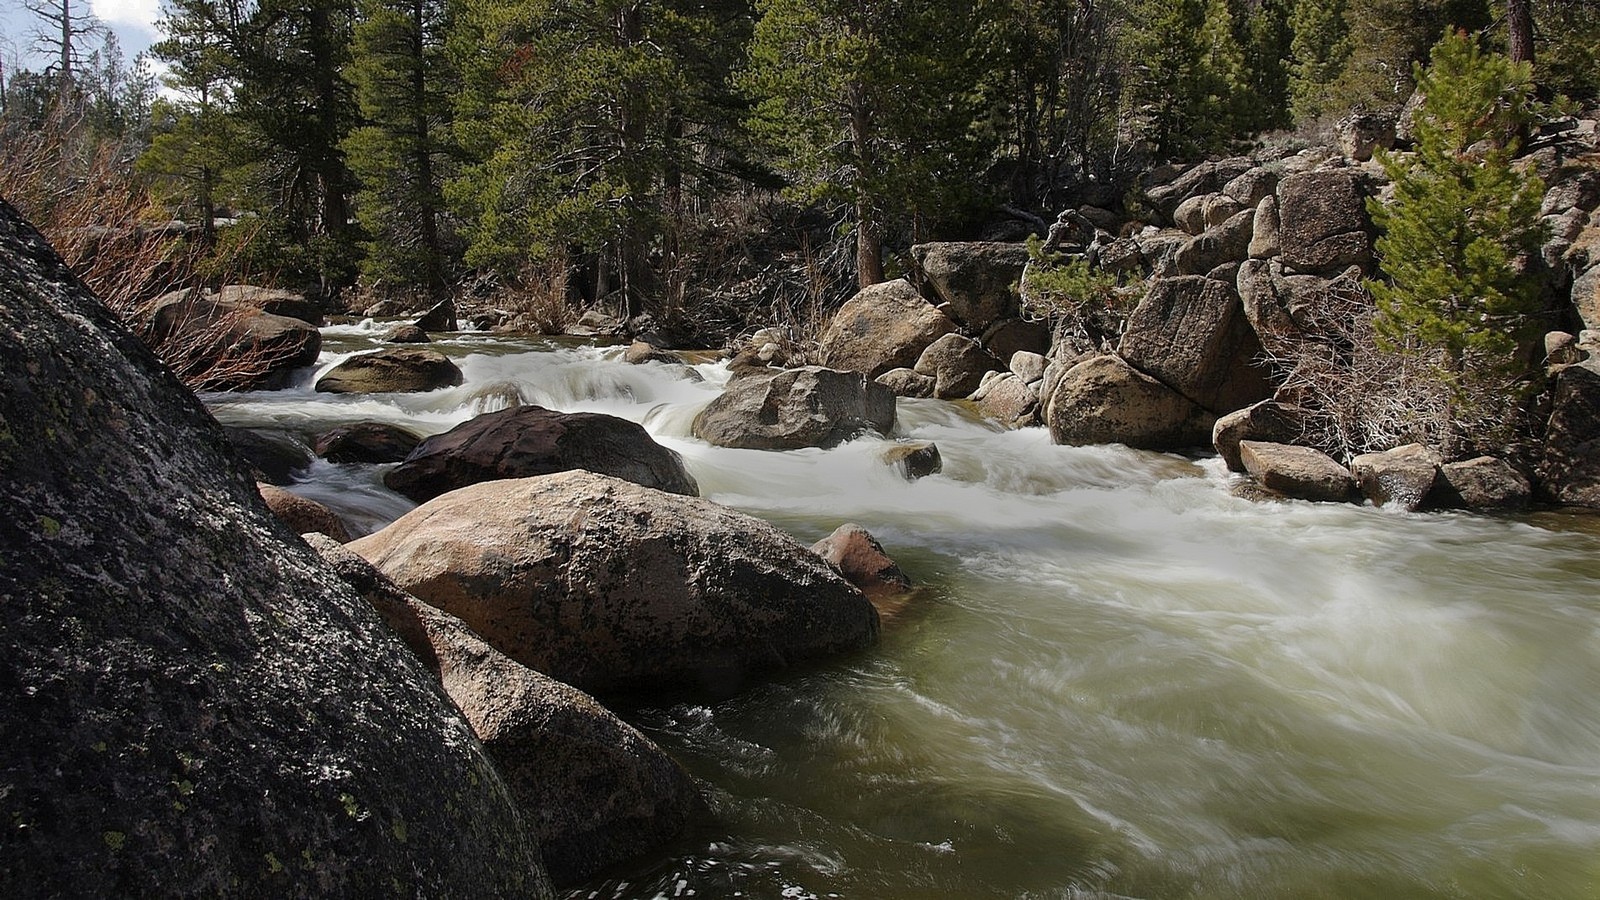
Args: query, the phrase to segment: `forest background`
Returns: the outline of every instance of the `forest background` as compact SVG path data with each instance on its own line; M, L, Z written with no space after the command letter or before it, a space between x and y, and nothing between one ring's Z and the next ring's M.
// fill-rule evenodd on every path
M553 330L593 307L623 318L647 311L665 326L712 337L771 322L815 325L858 287L902 273L911 243L938 239L1018 238L1043 229L1059 210L1085 202L1129 213L1142 175L1158 164L1252 149L1330 143L1334 122L1353 113L1397 111L1413 93L1413 65L1451 28L1482 32L1490 48L1532 58L1539 95L1592 106L1600 91L1600 0L932 0L868 4L823 0L165 0L157 44L127 61L82 0L24 0L31 26L25 49L0 60L0 191L38 224L115 305L130 307L175 286L247 280L312 292L331 308L412 310L449 297L496 303Z

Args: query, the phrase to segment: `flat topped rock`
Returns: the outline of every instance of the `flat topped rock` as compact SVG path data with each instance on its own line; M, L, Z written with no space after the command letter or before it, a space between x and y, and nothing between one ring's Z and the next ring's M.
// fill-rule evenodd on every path
M1266 488L1291 498L1327 502L1344 502L1354 499L1358 484L1350 472L1326 454L1314 449L1290 445L1246 440L1239 443L1241 459L1248 473Z
M894 392L887 386L867 379L864 374L813 366L781 371L774 375L753 375L736 379L696 417L691 428L695 436L717 446L746 449L787 450L811 447L832 447L868 430L886 434L894 427L896 412Z

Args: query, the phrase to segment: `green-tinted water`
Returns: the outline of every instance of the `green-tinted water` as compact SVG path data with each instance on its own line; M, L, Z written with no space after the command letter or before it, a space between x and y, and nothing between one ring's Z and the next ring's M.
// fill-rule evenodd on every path
M903 401L897 435L938 442L945 473L909 484L876 462L884 442L867 438L834 450L773 453L712 449L688 437L688 420L718 390L658 366L624 367L597 350L542 350L507 342L486 353L459 345L468 384L421 398L331 400L305 391L255 395L216 406L223 420L302 430L373 417L436 432L510 396L559 408L600 410L639 420L684 455L707 496L776 522L809 543L847 520L871 529L924 588L871 653L769 681L727 701L626 711L706 783L719 819L661 855L573 892L572 897L705 897L1600 898L1600 542L1585 519L1545 516L1519 521L1294 503L1257 505L1231 497L1219 465L1113 448L1058 449L1039 431L1000 433L946 403ZM378 472L315 464L298 487L374 527L406 506L374 485Z

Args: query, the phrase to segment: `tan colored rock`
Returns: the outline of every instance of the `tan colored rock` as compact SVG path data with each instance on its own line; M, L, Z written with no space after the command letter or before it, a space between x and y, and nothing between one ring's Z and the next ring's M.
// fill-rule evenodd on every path
M1445 464L1441 469L1439 482L1429 503L1439 507L1489 511L1508 511L1526 508L1531 500L1531 488L1528 479L1504 460L1484 456L1469 460Z
M1200 276L1154 279L1146 295L1130 317L1117 351L1132 365L1162 382L1212 414L1225 414L1272 396L1273 388L1260 364L1261 344L1246 317L1241 300L1232 285Z
M819 341L822 364L830 368L864 373L874 378L896 368L913 368L920 354L938 338L957 329L950 317L932 305L907 281L900 279L863 289L840 308Z
M978 404L979 411L986 417L995 420L1009 428L1019 428L1034 424L1037 420L1039 397L1034 388L1017 376L1008 372L994 377L974 398Z
M918 373L935 379L934 397L938 399L962 399L970 397L978 388L987 373L1004 370L1005 364L990 354L976 341L957 334L947 334L938 339L923 352L913 369Z
M1443 460L1438 452L1419 444L1410 444L1387 451L1359 455L1353 459L1350 467L1364 496L1377 507L1395 507L1414 512L1423 507L1434 489Z
M1268 400L1228 414L1218 419L1213 427L1212 444L1230 471L1244 473L1246 469L1241 458L1239 446L1242 441L1247 440L1275 443L1289 443L1303 435L1305 424L1305 412L1299 407Z
M794 539L769 524L703 500L651 490L582 471L473 485L429 501L383 530L350 544L405 590L458 617L493 646L522 664L586 691L658 691L685 685L718 694L733 690L747 675L868 646L877 638L877 616L860 592Z
M934 397L936 379L930 376L921 374L910 368L897 368L877 377L876 382L887 387L898 397L926 399Z
M1357 483L1350 471L1322 452L1311 448L1248 440L1240 443L1241 459L1248 473L1265 487L1291 498L1325 502L1346 502L1356 497Z
M265 483L257 483L257 489L270 510L297 534L319 533L341 543L349 542L351 538L347 528L337 514L322 503L295 494L280 487Z
M1045 420L1055 444L1080 445L1119 443L1138 449L1169 450L1205 445L1215 418L1154 378L1138 370L1116 355L1104 354L1080 362L1065 371L1048 396Z
M366 560L338 544L313 536L312 544L330 565L378 610L384 620L438 678L496 764L535 833L552 880L558 888L574 885L606 869L664 845L709 814L692 778L658 746L582 692L523 666L491 647L460 620L407 594Z

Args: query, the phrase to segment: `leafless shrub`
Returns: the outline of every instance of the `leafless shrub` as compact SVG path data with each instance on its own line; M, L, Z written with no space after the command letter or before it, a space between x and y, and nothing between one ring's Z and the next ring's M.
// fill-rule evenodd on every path
M1415 442L1438 449L1451 459L1483 452L1506 452L1515 443L1525 389L1515 384L1463 382L1446 377L1444 355L1419 348L1385 349L1377 338L1373 324L1376 312L1372 297L1358 282L1335 281L1319 303L1306 306L1296 329L1262 335L1266 361L1283 379L1276 398L1308 410L1304 442L1342 460Z
M515 330L553 335L560 334L577 321L577 314L568 299L569 272L565 264L558 262L531 263L513 280L494 289L480 302L510 314L505 327Z

